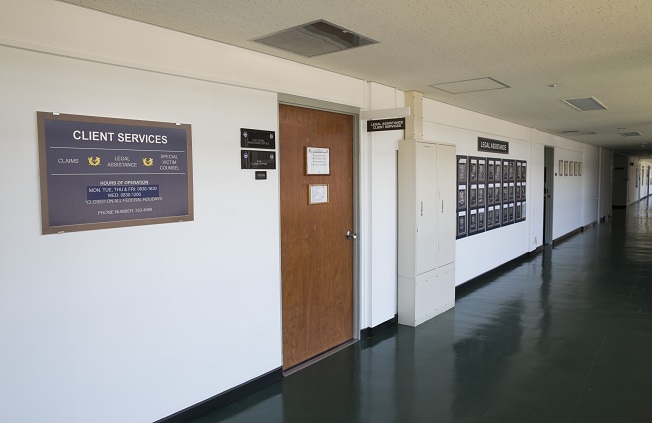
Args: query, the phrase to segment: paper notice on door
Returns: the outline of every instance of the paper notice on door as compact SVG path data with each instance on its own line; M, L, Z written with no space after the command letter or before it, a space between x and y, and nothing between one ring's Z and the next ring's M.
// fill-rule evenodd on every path
M324 148L306 147L306 175L330 175L330 165L329 148Z
M309 184L309 204L324 204L329 202L328 193L328 184Z

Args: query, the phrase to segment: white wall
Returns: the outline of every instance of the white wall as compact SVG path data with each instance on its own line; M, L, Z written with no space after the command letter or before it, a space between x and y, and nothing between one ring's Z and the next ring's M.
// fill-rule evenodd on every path
M5 406L0 408L0 421L82 422L92 414L94 421L153 421L280 366L279 212L277 172L270 172L268 181L255 181L251 172L239 170L239 127L277 130L277 103L275 94L260 92L0 47L0 82L2 94L13 101L0 103L1 144L8 160L0 169L0 183L4 198L12 200L2 208L2 265L0 269L0 362L3 369L0 388ZM195 222L160 225L41 236L36 121L36 110L186 123L192 124L194 168ZM37 400L39 408L26 403Z
M539 145L554 147L554 190L553 213L553 240L561 237L581 227L599 220L599 217L607 215L598 216L598 197L610 197L611 189L610 183L600 184L601 171L599 166L603 166L602 174L611 172L609 159L611 152L603 149L603 160L600 159L600 148L562 138L554 135L535 130L533 134L533 142ZM559 167L560 160L566 162L578 162L582 162L582 176L564 176Z
M586 144L582 144L583 149L581 158L577 160L582 163L582 176L573 177L580 179L581 189L581 196L578 198L581 203L581 226L587 225L599 220L598 211L598 205L600 178L600 148Z
M277 172L269 171L267 181L254 181L252 173L239 168L239 127L277 130L277 92L369 109L403 107L402 91L237 48L49 0L0 0L0 93L0 145L5 153L0 171L0 191L6 201L0 209L0 396L0 422L86 422L91 414L95 422L139 422L159 419L281 366L279 231L279 193ZM191 124L193 138L195 222L41 236L36 119L37 110ZM555 145L557 155L596 157L593 150L557 137L551 140L532 129L425 99L424 104L424 135L428 139L457 145L457 154L488 156L476 153L478 135L510 141L511 158L528 161L527 221L457 241L457 285L541 245L543 145ZM404 137L400 130L368 134L361 129L360 327L372 327L394 317L396 310L396 140ZM593 212L578 206L555 227L555 234L580 226ZM560 188L565 198L577 192L588 199L596 190L580 185Z
M646 193L647 191L648 196L652 194L652 186L651 188L652 182L652 161L647 161L646 179L646 183L648 187Z
M252 172L239 169L239 127L277 130L277 91L356 106L364 105L363 81L49 0L0 0L0 93L0 143L5 157L0 168L0 190L7 201L0 210L0 396L0 422L86 422L91 415L94 422L140 422L157 420L281 366L281 352L278 172L269 170L267 181L255 181ZM44 111L192 124L195 222L147 226L41 236L36 111Z
M364 107L364 81L243 49L129 20L51 0L0 0L0 44L15 46L90 60L185 76L191 78L274 92L279 92L358 107Z
M627 185L628 193L628 205L638 201L648 196L647 175L647 168L652 162L649 160L643 160L633 157L626 157L626 167L628 170L628 181Z
M505 159L528 160L527 181L527 195L528 203L526 221L456 240L456 286L461 284L527 252L536 248L531 244L529 226L531 219L531 210L529 200L536 189L531 178L536 172L536 165L532 159L530 148L531 131L529 128L430 100L424 99L423 113L424 117L424 139L456 145L457 155L467 155ZM477 137L493 138L509 142L510 155L477 152ZM455 183L452 179L450 183Z
M615 206L624 206L632 204L648 196L650 192L647 187L649 183L648 178L647 168L652 165L652 160L645 160L620 154L613 155L613 174L614 184L613 197Z
M527 181L527 209L526 221L456 240L456 286L461 284L506 262L541 246L543 242L543 186L544 152L545 146L554 147L556 172L559 159L583 163L582 176L564 177L556 175L554 181L553 224L553 240L574 230L598 220L598 193L610 198L611 184L599 185L601 160L598 148L501 120L430 100L424 100L424 138L436 141L456 144L458 155L528 160ZM509 142L510 154L505 155L477 152L477 137L485 137ZM604 150L604 165L610 165L610 151Z
M361 145L365 159L362 166L364 209L362 234L364 241L362 286L366 293L365 297L369 299L367 309L363 311L362 328L376 326L394 317L397 312L397 158L396 142L404 137L404 131L366 132L366 121L362 121ZM404 93L394 88L375 83L368 83L366 104L369 110L389 109L404 106Z

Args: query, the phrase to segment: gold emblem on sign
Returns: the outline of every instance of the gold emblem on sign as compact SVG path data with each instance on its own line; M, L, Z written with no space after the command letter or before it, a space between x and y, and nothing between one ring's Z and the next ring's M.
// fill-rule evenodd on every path
M143 158L142 161L144 166L148 167L153 165L153 158Z
M88 157L88 161L90 166L99 166L101 161L100 157Z

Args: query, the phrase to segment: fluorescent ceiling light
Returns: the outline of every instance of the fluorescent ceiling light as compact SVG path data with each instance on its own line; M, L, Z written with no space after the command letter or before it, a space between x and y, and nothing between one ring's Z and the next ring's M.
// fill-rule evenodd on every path
M483 77L474 79L441 83L433 84L429 86L452 94L457 94L475 92L510 88L509 86L490 77Z
M561 100L565 103L569 105L577 110L582 111L607 110L607 107L605 106L592 96L587 98L580 98Z

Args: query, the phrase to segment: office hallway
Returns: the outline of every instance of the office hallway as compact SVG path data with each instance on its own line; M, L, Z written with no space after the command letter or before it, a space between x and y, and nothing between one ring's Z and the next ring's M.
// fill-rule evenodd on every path
M645 422L652 420L652 210L649 198L632 205L626 210L615 210L611 221L578 234L541 253L484 277L472 287L460 292L454 309L415 328L399 326L347 348L241 401L200 419L196 423L229 422L304 423L335 422Z

